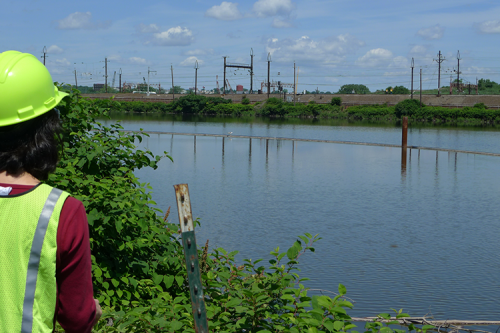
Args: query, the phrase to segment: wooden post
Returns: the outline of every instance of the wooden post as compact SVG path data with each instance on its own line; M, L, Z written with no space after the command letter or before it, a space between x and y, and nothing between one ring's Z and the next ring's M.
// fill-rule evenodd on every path
M195 234L188 188L187 184L174 185L178 210L182 240L185 256L187 271L192 306L192 310L195 326L196 333L208 333L208 325L201 278Z
M224 150L225 140L224 142L225 138L223 136L222 138L222 155L224 155Z
M407 163L407 148L405 147L403 147L401 153L402 151L401 158L401 175L404 176L406 175Z
M402 148L405 149L407 148L407 140L408 122L408 117L404 116L406 117L403 117L402 132Z
M268 155L268 149L269 143L269 139L266 139L266 158Z

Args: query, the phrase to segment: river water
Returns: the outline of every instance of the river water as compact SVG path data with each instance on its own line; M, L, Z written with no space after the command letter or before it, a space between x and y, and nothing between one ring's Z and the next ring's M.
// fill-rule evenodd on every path
M208 238L210 246L240 251L237 259L270 259L269 252L278 246L285 252L302 233L318 234L323 238L315 244L316 252L306 254L300 258L301 276L311 278L305 285L313 289L336 291L339 282L347 286L348 296L355 301L355 309L349 313L353 316L367 316L402 308L413 317L431 314L437 319L498 320L500 307L500 258L499 254L500 216L500 157L413 149L408 152L403 166L401 148L394 148L325 143L270 140L266 148L266 140L235 138L209 137L154 134L141 143L158 155L167 150L174 160L162 159L157 170L140 170L136 172L141 180L153 184L153 198L163 210L172 205L171 220L176 221L177 215L173 184L189 183L193 215L201 219L201 226L196 229L198 245L202 246ZM401 128L393 125L363 124L356 126L347 122L245 119L117 116L125 129L168 132L225 134L336 140L396 144L401 143ZM500 153L499 130L409 126L408 144L412 145Z

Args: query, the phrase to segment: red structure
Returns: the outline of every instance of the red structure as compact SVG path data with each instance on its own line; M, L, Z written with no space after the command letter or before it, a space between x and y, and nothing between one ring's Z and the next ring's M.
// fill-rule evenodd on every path
M243 92L243 85L237 85L236 88L237 92Z

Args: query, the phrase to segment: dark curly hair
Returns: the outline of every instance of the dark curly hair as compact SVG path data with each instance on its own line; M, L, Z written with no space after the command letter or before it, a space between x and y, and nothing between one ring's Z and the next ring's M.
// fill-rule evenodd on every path
M59 154L59 149L58 145L60 136L62 129L58 113L54 108L44 114L30 120L13 125L0 127L0 172L6 171L9 174L15 175L24 172L28 173L40 180L46 180L49 174L55 170L57 165Z

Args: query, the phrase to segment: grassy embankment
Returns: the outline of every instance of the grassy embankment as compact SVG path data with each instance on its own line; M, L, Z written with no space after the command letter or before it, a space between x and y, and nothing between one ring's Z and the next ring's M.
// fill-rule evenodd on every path
M243 98L242 103L234 103L230 100L216 97L207 97L199 95L189 95L181 98L172 103L135 101L131 102L118 102L111 100L102 100L98 102L101 106L110 108L112 112L161 113L188 114L247 117L261 116L276 117L299 117L333 119L364 120L383 122L391 122L400 120L402 116L408 116L410 122L419 123L446 124L453 124L470 126L487 125L500 125L500 110L487 109L481 102L473 107L453 108L419 105L418 100L406 100L394 106L380 105L365 105L346 107L342 106L338 97L333 97L331 104L318 104L311 102L307 104L299 104L287 103L273 97L262 103L250 104L248 99Z

